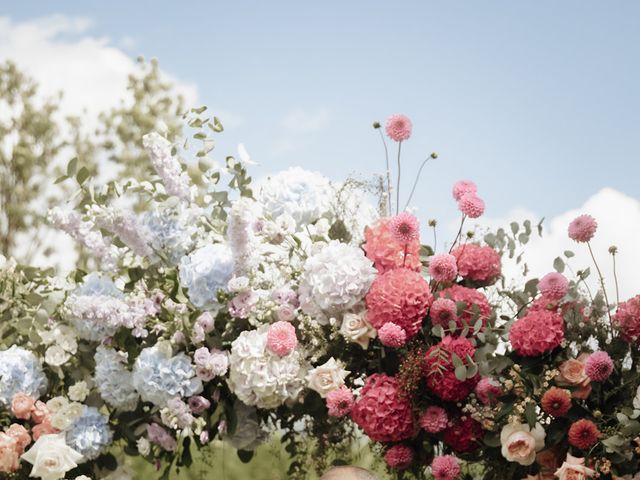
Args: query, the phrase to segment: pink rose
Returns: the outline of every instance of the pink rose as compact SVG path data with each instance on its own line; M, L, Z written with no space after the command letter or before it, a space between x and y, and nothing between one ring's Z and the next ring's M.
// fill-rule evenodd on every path
M508 461L518 463L525 466L533 464L536 458L536 453L544 448L544 441L546 434L542 425L538 424L532 429L523 424L514 423L505 425L502 430L500 435L500 439L502 447L502 454Z
M555 473L559 480L584 480L588 478L592 478L596 472L584 465L584 458L577 458L567 453L567 458L560 468Z
M22 453L26 447L31 443L32 439L28 432L22 425L14 423L7 429L5 433L16 440L19 450Z
M33 408L31 412L31 416L32 420L36 423L41 423L49 417L50 413L49 409L45 403L39 400L35 402L35 403Z
M591 382L585 371L585 367L584 363L590 354L583 353L576 359L569 359L559 366L559 374L556 378L556 383L561 386L574 387L572 390L572 397L580 399L586 399L591 392L592 388L590 384Z
M19 465L19 461L20 451L16 439L4 433L0 433L0 472L7 473L11 473L16 471Z
M52 426L48 417L43 422L37 425L32 428L32 435L34 440L37 441L40 437L40 436L58 433L60 431Z
M29 420L31 417L32 410L36 401L30 396L23 393L19 393L14 396L12 401L11 408L13 414L16 418L24 420Z

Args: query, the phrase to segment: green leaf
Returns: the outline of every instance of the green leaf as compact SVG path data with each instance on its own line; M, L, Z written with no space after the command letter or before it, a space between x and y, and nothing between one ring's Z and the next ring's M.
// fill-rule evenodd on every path
M535 409L536 408L535 403L531 402L528 402L525 407L525 417L527 421L528 426L532 429L534 428L537 422L537 417Z
M519 224L516 222L512 222L510 225L511 230L514 236L518 233L519 229Z
M443 325L434 325L431 330L432 334L433 335L437 337L442 338L445 336L445 332L443 327L441 326Z
M464 364L462 360L457 354L453 353L452 356L452 362L455 367L459 367L463 366L464 368Z
M223 125L217 117L214 117L213 122L213 130L217 133L219 133L223 131L224 129Z
M559 273L563 273L565 268L565 264L561 257L556 257L556 258L553 263L553 266L555 270Z
M81 185L90 177L90 173L88 169L85 167L81 167L81 169L77 172L76 177L76 181Z
M574 252L570 251L571 250L567 250L563 252L566 258L571 258L575 256Z
M78 162L78 158L74 157L68 162L66 172L68 177L72 177L75 175L77 167Z
M467 370L466 366L462 365L460 366L455 368L455 374L456 378L460 381L465 381L467 378Z
M55 180L54 184L58 184L63 182L69 178L68 176L64 175L59 177Z
M249 450L239 450L238 449L237 454L239 458L243 463L247 463L250 462L254 455L254 452Z

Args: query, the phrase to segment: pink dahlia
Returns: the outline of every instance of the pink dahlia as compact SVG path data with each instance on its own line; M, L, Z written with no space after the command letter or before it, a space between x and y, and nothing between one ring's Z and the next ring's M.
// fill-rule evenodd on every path
M496 405L498 397L502 396L504 392L498 382L491 378L487 377L483 377L477 384L475 389L475 393L479 400L485 405Z
M407 338L405 330L401 327L394 323L390 322L382 325L382 327L377 332L381 343L385 346L394 348L398 348L406 344Z
M484 212L485 208L485 204L483 200L474 193L465 193L461 198L458 203L459 210L465 215L471 218L477 218L481 216Z
M380 442L398 442L412 437L416 431L411 402L404 394L398 380L394 377L381 374L375 374L368 377L359 397L351 410L351 416L353 420L372 440Z
M354 402L354 397L352 391L345 386L340 387L340 388L333 390L327 394L326 400L329 416L341 417L348 414L353 406Z
M460 337L445 336L440 343L429 348L425 355L424 373L427 387L437 396L444 401L460 401L467 397L479 381L479 375L460 381L455 375L455 367L452 360L455 353L464 363L468 363L467 354L471 359L475 353L475 349L468 339Z
M455 451L459 453L468 453L476 450L479 446L478 441L482 439L483 435L483 431L480 424L470 417L464 416L452 420L443 434L443 439L445 443Z
M442 254L437 254L432 257L429 263L429 272L432 278L437 282L448 283L453 281L456 279L458 271L457 270L456 257L447 253L440 253Z
M439 456L434 458L431 465L432 474L435 480L457 480L461 472L460 466L456 457L449 455Z
M450 321L456 321L457 306L453 300L446 298L437 298L433 303L430 310L430 315L433 325L442 325L443 327L447 327Z
M284 321L277 321L270 326L267 335L267 346L271 351L280 356L285 356L292 352L297 347L297 340L295 328L291 323Z
M407 116L400 114L395 114L388 118L386 125L386 132L389 137L396 142L400 142L408 139L412 132L412 122Z
M409 446L397 444L388 449L384 456L384 460L390 468L400 470L408 468L412 464L414 456L413 450Z
M568 232L569 237L577 242L589 242L594 235L597 229L597 222L591 215L580 215L573 220L569 225Z
M621 303L612 319L623 339L624 339L628 342L634 342L640 339L640 294L627 301L622 303Z
M373 327L379 330L385 323L394 323L403 329L409 339L416 335L421 327L423 319L432 302L433 298L428 284L420 274L405 268L400 268L388 271L375 279L365 299L368 311L367 319Z
M436 406L430 406L421 414L419 421L421 428L430 433L438 433L442 431L447 427L448 419L446 412L443 408Z
M477 193L477 187L475 183L471 181L465 180L460 180L454 184L452 193L455 200L459 202L462 196L468 193L475 194Z
M546 310L529 310L525 316L517 320L511 327L509 334L509 338L515 352L523 356L531 357L538 356L551 351L560 345L564 338L564 322L561 316L553 312Z
M470 281L479 286L487 286L496 282L501 274L501 259L499 254L492 248L488 246L482 246L474 244L467 244L459 246L452 251L452 255L456 257L458 272L464 279Z
M568 280L562 274L555 272L550 272L539 280L538 288L543 296L546 300L556 301L562 299L566 294L568 290L569 284Z
M365 240L364 249L367 257L374 262L375 266L379 273L385 273L386 271L402 267L419 272L421 269L421 265L419 253L420 249L420 243L419 239L412 240L407 243L402 243L396 240L392 232L391 222L392 218L382 218L372 227L365 228Z
M403 245L415 240L419 240L419 221L413 214L404 211L399 214L391 218L390 228L394 239Z
M612 374L614 367L613 361L607 352L603 351L597 351L588 356L585 362L585 371L587 375L591 380L601 382L607 379Z
M454 320L457 325L456 334L461 332L464 328L465 324L472 327L479 318L482 322L483 329L491 314L491 307L485 295L477 290L458 285L454 285L439 292L440 298L449 299L456 305L456 310L453 318L449 319L442 309L434 313L433 310L430 315L432 324L437 325L441 325L445 328L449 327L449 320ZM457 303L462 301L465 305L464 309L458 316L457 311ZM451 304L447 304L449 309Z

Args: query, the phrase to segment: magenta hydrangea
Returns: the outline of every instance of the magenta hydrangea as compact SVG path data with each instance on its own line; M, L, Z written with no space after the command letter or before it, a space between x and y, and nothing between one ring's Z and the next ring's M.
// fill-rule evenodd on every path
M584 214L577 217L569 224L568 231L569 237L577 242L583 242L581 243L589 242L593 237L597 229L597 222L592 216Z
M437 282L448 283L455 280L458 272L457 267L457 261L455 256L447 253L440 253L442 254L437 254L432 257L429 264L429 272L432 278Z
M607 352L603 351L597 351L588 356L585 362L585 372L591 380L601 382L607 379L612 374L614 367L613 361Z
M407 116L400 114L396 114L389 117L386 124L386 133L393 141L400 142L406 140L411 136L412 130L412 122Z

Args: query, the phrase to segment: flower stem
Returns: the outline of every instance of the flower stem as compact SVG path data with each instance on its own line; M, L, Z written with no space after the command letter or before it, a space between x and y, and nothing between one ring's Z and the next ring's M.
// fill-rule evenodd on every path
M616 293L616 304L620 304L619 295L619 287L617 275L616 262L616 258L615 253L612 254L613 260L613 272L615 285Z
M397 169L398 167L397 178L396 203L396 215L400 214L399 213L400 197L400 191L401 169L401 160L400 162L401 154L401 148L402 142L401 140L398 144Z
M405 209L408 207L411 200L413 196L423 169L423 168L429 160L429 159L433 157L429 157L423 161L418 171L411 191L408 199L405 205Z
M385 153L386 168L387 186L388 211L388 213L390 216L392 207L391 204L391 178L388 149L381 129L378 129L384 147Z
M433 225L433 232L434 242L434 246L433 248L434 252L437 251L437 240L436 225Z
M452 253L451 252L455 246L461 236L462 229L466 218L466 214L465 216L463 213L459 229L453 243L452 244L450 248L448 253Z
M600 281L601 286L605 300L607 308L607 314L611 326L613 325L611 317L610 308L610 302L609 304L607 293L604 282L604 278L602 274L591 247L590 242L586 242L592 259L596 268Z

